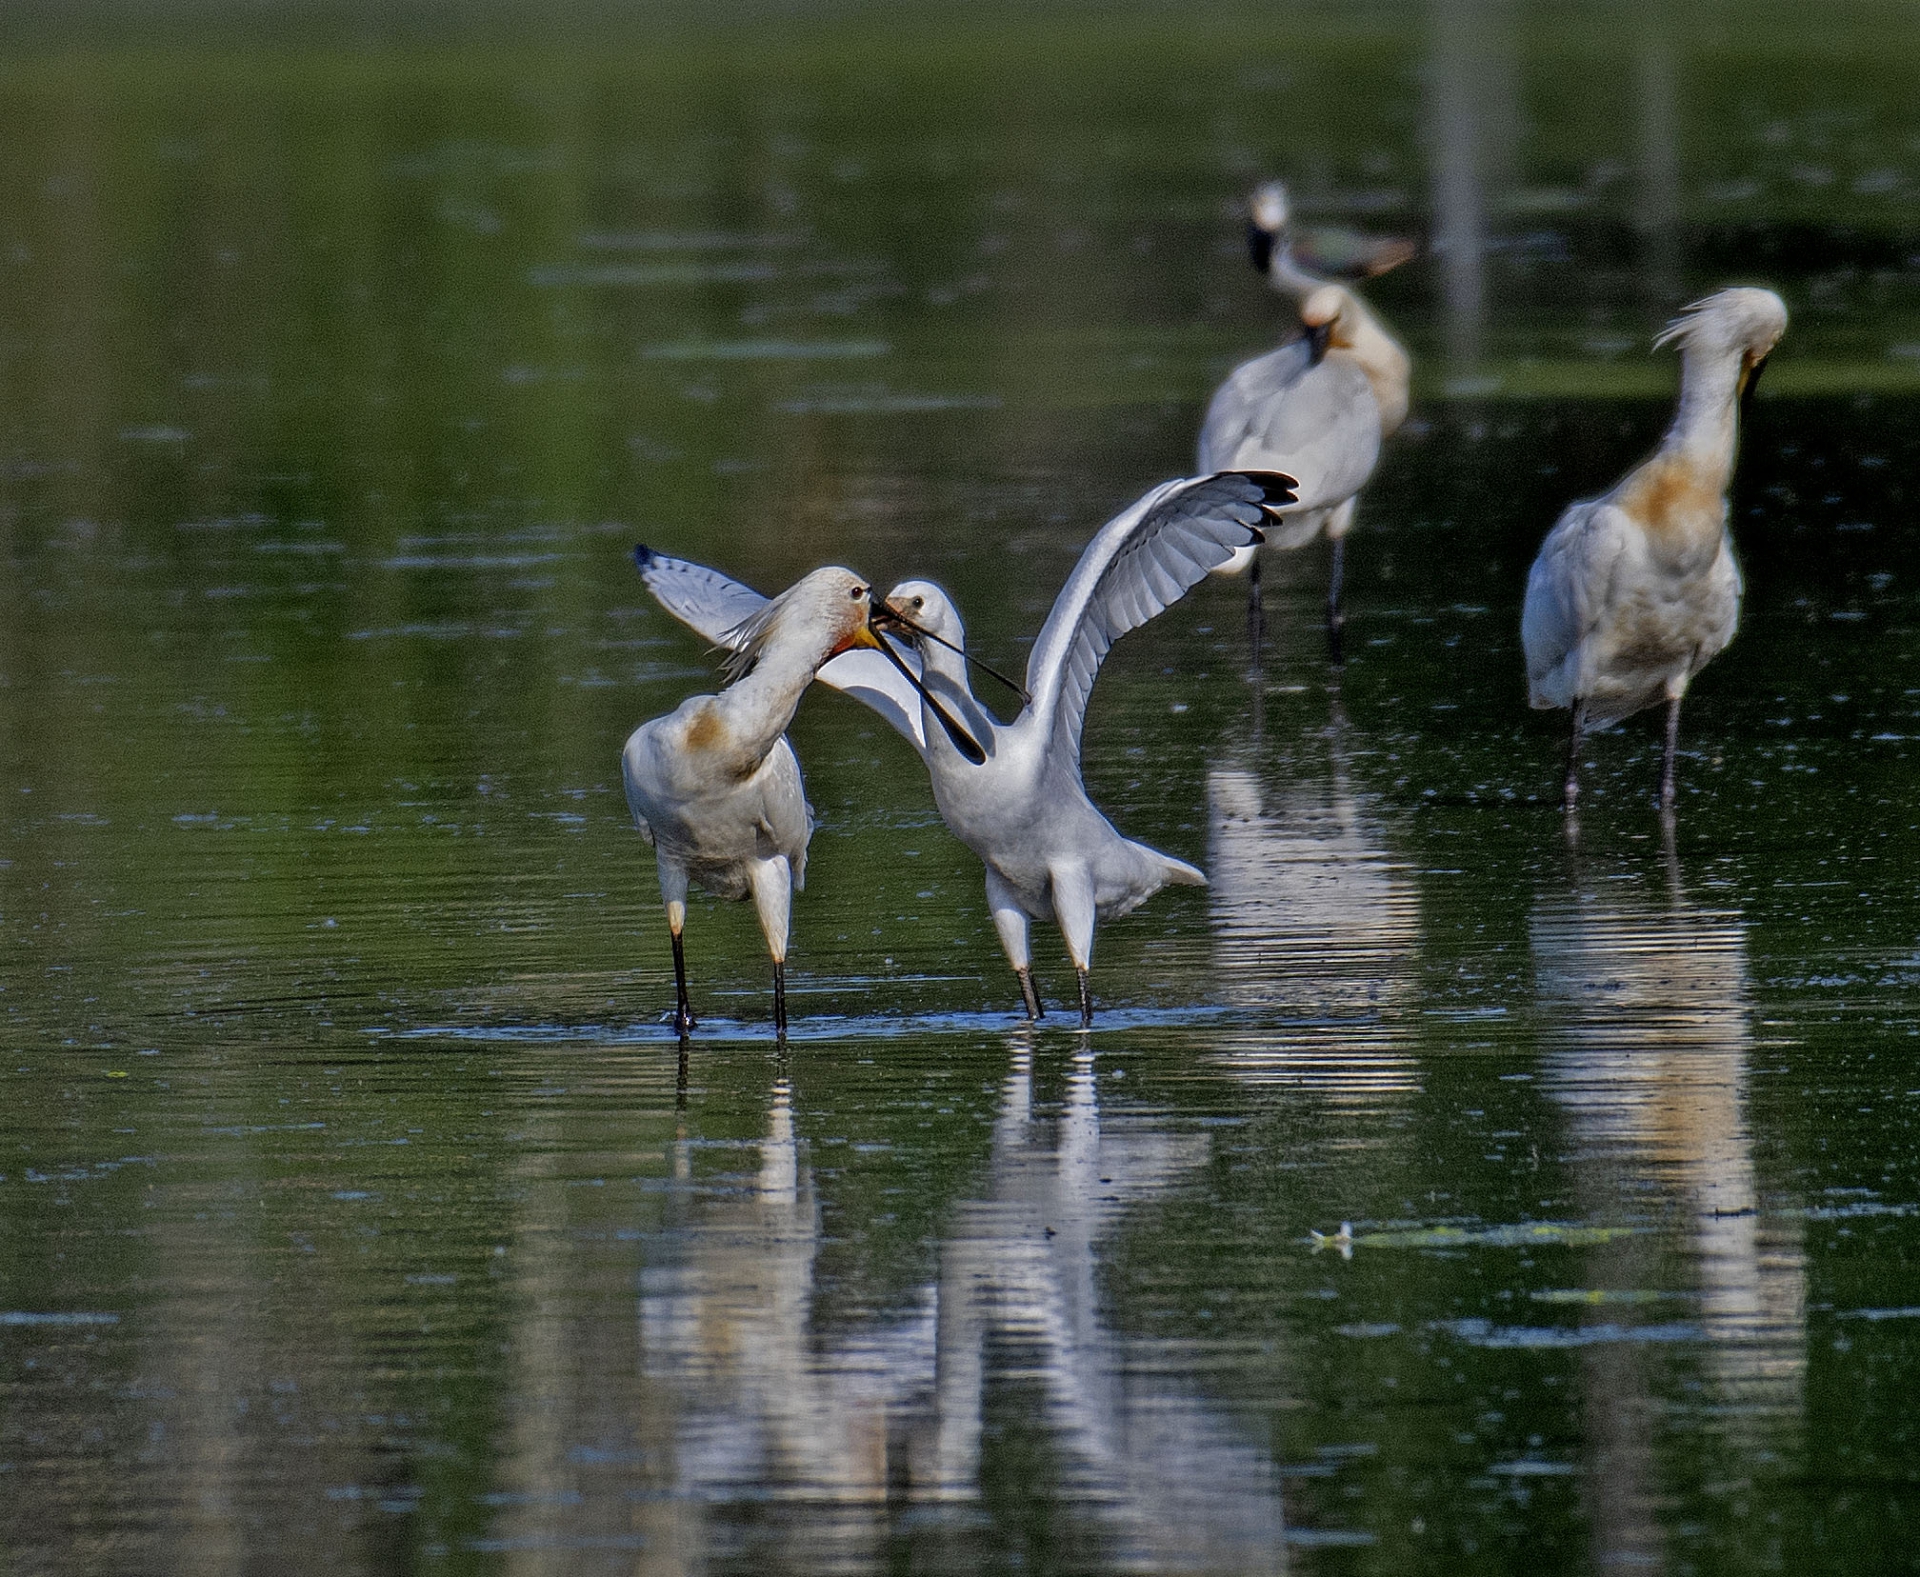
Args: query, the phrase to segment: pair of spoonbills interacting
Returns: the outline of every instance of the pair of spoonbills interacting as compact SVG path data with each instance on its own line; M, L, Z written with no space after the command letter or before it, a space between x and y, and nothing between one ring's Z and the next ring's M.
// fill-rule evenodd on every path
M1091 1023L1090 972L1096 923L1126 914L1168 883L1205 884L1197 868L1122 836L1086 796L1080 763L1084 713L1099 666L1115 640L1160 613L1238 551L1259 545L1264 522L1297 498L1291 476L1230 472L1162 484L1106 524L1083 552L1031 650L1018 717L1005 724L975 699L967 675L963 625L950 597L931 581L903 581L883 600L853 571L834 567L815 570L771 601L712 569L637 548L635 558L651 592L671 614L730 653L735 682L717 696L699 696L633 731L622 754L623 781L632 814L654 847L674 955L677 1028L692 1029L682 935L690 880L719 896L753 899L773 962L776 1030L787 1029L784 971L792 890L802 887L812 824L796 755L784 734L804 692L815 678L868 704L912 744L928 768L937 806L952 831L984 861L988 907L1031 1017L1043 1013L1030 973L1029 922L1055 921L1076 969L1081 1021Z

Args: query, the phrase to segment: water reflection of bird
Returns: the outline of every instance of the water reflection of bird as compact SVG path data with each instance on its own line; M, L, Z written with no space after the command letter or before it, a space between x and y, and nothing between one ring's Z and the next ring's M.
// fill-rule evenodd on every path
M690 881L729 900L752 897L773 963L775 1024L782 1034L787 1026L784 971L792 891L803 886L812 822L796 757L784 733L805 690L823 662L857 647L881 646L870 625L871 588L848 569L818 569L733 627L730 669L738 678L719 695L692 697L671 713L643 724L627 739L621 758L626 796L636 823L655 849L661 894L671 935L676 987L675 1022L683 1034L693 1028L682 937Z
M1225 474L1162 484L1108 523L1085 549L1033 646L1026 674L1025 706L1013 722L1004 724L977 702L968 683L962 622L949 596L929 581L904 581L886 599L886 613L901 624L915 648L925 697L908 688L905 674L875 673L857 695L875 706L922 753L943 819L985 863L988 906L1031 1017L1043 1013L1031 976L1029 924L1034 919L1058 923L1077 974L1082 1024L1091 1022L1090 972L1096 923L1123 916L1169 883L1205 884L1195 867L1122 836L1088 798L1081 775L1081 737L1086 705L1101 662L1115 640L1165 609L1237 549L1260 538L1259 525L1294 497L1291 478L1268 474ZM754 594L716 574L673 560L672 568L647 575L648 584L668 611L711 640L731 642L722 620ZM986 749L979 765L930 722L937 702L949 707Z
M1327 732L1330 758L1324 776L1297 765L1286 788L1272 791L1249 765L1225 760L1208 769L1208 862L1215 973L1223 1000L1238 1006L1283 1012L1289 1020L1284 1030L1264 1021L1245 1033L1222 1030L1221 1053L1239 1079L1315 1089L1332 1100L1368 1105L1419 1089L1419 1063L1411 1053L1409 1024L1417 1020L1422 919L1418 886L1349 785L1344 721L1337 706Z
M1207 1160L1206 1136L1103 1120L1092 1052L1074 1057L1062 1101L1050 1111L1036 1102L1031 1049L1019 1036L1001 1087L982 1191L954 1206L933 1274L900 1316L825 1322L816 1306L822 1208L786 1081L776 1083L753 1187L688 1190L689 1214L649 1260L641 1291L642 1342L650 1374L679 1395L664 1492L693 1515L719 1518L733 1496L806 1505L807 1524L784 1529L834 1565L866 1564L898 1537L902 1512L925 1522L932 1507L980 1500L993 1443L988 1410L1008 1364L1039 1393L1031 1415L1064 1459L1071 1511L1091 1519L1128 1569L1241 1573L1284 1571L1286 1529L1277 1470L1257 1434L1237 1428L1228 1409L1177 1377L1192 1336L1170 1340L1116 1333L1105 1307L1101 1268L1111 1237L1131 1211Z
M1735 456L1738 410L1756 387L1762 365L1786 328L1786 308L1772 291L1734 287L1689 307L1655 342L1680 344L1684 366L1678 410L1660 448L1605 495L1570 505L1545 539L1529 575L1522 626L1532 706L1573 709L1563 801L1569 811L1577 805L1580 749L1586 727L1612 724L1664 698L1667 708L1660 802L1671 809L1680 703L1691 678L1729 642L1735 630L1742 587L1727 521L1727 493Z
M1252 260L1280 293L1294 300L1300 327L1276 349L1237 366L1212 397L1198 441L1199 469L1256 468L1282 470L1299 478L1298 498L1267 538L1277 548L1298 548L1324 531L1333 544L1327 610L1330 652L1340 660L1344 539L1353 521L1356 498L1375 468L1382 441L1399 427L1407 414L1410 362L1405 352L1353 291L1322 276L1320 269L1356 278L1382 272L1413 255L1409 243L1349 235L1317 257L1292 227L1284 186L1273 181L1255 190L1251 205ZM1248 624L1257 643L1262 626L1259 559L1256 548L1245 548L1216 573L1251 571Z
M1695 1278L1710 1400L1730 1432L1761 1433L1797 1416L1805 1358L1805 1272L1798 1236L1763 1215L1747 1102L1753 1037L1744 921L1735 911L1704 909L1686 898L1670 858L1665 902L1637 899L1615 882L1541 899L1531 921L1531 944L1541 1007L1550 1024L1542 1083L1570 1118L1576 1192L1584 1214L1644 1214L1663 1202L1676 1216ZM1585 1351L1597 1541L1612 1564L1655 1556L1661 1540L1655 1422L1659 1415L1641 1351L1630 1344L1598 1341ZM1643 1295L1661 1265L1654 1243L1633 1235L1589 1253L1585 1278L1599 1294ZM1597 1318L1618 1319L1609 1306Z

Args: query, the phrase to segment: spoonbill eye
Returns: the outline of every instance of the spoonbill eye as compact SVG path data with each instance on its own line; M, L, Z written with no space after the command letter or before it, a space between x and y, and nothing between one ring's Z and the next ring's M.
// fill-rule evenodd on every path
M917 611L924 607L924 596L915 596L912 601L912 605Z
M849 591L850 599L858 601L866 595L866 589L856 586Z

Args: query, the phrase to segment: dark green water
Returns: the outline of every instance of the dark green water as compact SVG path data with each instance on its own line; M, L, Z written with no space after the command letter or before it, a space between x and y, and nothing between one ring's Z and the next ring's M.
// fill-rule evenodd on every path
M427 20L386 46L322 15L308 38L22 36L0 84L0 1542L10 1572L1877 1571L1906 1568L1920 1535L1920 891L1920 554L1910 529L1920 437L1920 40L1906 11L1483 7L615 26L533 40ZM1091 709L1087 778L1119 826L1210 871L1101 933L1096 1032L1022 1028L971 857L945 832L905 745L844 697L813 695L792 730L822 822L795 922L793 1044L777 1052L751 913L696 900L687 935L703 1028L684 1059L659 1021L672 988L650 854L625 817L616 752L632 725L717 682L711 658L649 605L625 554L637 537L776 588L821 561L951 586L985 655L1015 666L1090 531L1152 482L1186 470L1205 393L1279 323L1241 253L1235 201L1273 172L1316 214L1427 231L1441 251L1371 289L1418 359L1415 415L1361 506L1344 674L1320 659L1324 548L1268 562L1275 641L1249 680L1239 583L1213 583L1117 649ZM1525 711L1516 621L1527 562L1563 502L1606 485L1663 427L1675 368L1644 345L1676 303L1734 279L1775 284L1795 314L1748 429L1734 512L1750 588L1741 635L1688 701L1676 834L1652 812L1658 737L1646 718L1595 740L1577 843L1554 807L1561 721ZM1072 976L1046 934L1038 973L1058 1004Z

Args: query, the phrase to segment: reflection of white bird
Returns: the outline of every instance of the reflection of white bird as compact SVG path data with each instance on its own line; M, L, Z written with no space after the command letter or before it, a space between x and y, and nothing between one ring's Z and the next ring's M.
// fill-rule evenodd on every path
M1747 1432L1797 1418L1806 1356L1804 1254L1793 1226L1766 1211L1748 1108L1754 1017L1744 920L1737 912L1707 910L1686 899L1674 864L1666 902L1647 902L1615 880L1539 901L1529 926L1535 978L1547 1026L1541 1081L1570 1121L1575 1186L1599 1212L1624 1207L1641 1218L1665 1204L1673 1213L1696 1276L1707 1374L1728 1402L1729 1428ZM1601 1291L1646 1289L1649 1250L1628 1239L1591 1253L1587 1285ZM1640 1430L1653 1414L1620 1393L1618 1372L1607 1377L1604 1404Z
M1577 805L1580 746L1587 726L1612 724L1664 698L1667 712L1660 797L1662 808L1672 808L1679 707L1691 678L1733 638L1742 588L1727 524L1727 496L1737 440L1736 412L1757 384L1761 367L1786 328L1786 310L1778 297L1765 289L1734 287L1689 307L1655 342L1682 346L1683 368L1679 408L1659 449L1603 496L1570 504L1545 540L1530 572L1522 624L1531 703L1535 708L1573 708L1564 797L1567 810Z
M910 739L927 764L937 805L950 828L985 862L989 907L1031 1016L1042 1013L1030 974L1029 921L1056 920L1077 972L1082 1023L1091 1022L1090 970L1095 925L1129 912L1169 882L1205 885L1200 870L1124 837L1090 802L1080 774L1081 733L1087 701L1100 664L1113 641L1165 609L1238 548L1260 540L1259 524L1273 507L1292 501L1291 477L1228 474L1162 484L1106 524L1084 551L1032 648L1026 676L1027 704L1013 723L1002 723L976 701L967 680L961 620L947 595L928 581L896 585L885 607L917 646L927 696L945 702L986 750L983 765L930 723L935 703L908 688L905 676L867 664L850 689ZM727 645L738 611L753 594L714 573L675 561L656 560L646 582L668 611L708 638ZM819 676L829 684L842 682L830 663Z
M1267 539L1279 548L1298 548L1324 531L1334 545L1327 611L1330 650L1339 661L1344 539L1353 521L1356 497L1374 470L1382 441L1399 427L1407 412L1410 363L1406 354L1354 292L1317 275L1309 265L1318 261L1296 244L1283 187L1275 181L1254 192L1251 231L1254 263L1297 307L1301 329L1274 350L1239 365L1214 394L1203 423L1198 446L1199 469L1274 469L1299 478L1298 496ZM1385 271L1413 254L1405 242L1383 241L1348 246L1343 272L1356 276ZM1252 569L1248 621L1257 641L1261 626L1258 550L1247 547L1215 573L1232 574Z
M1327 758L1323 768L1297 752L1284 787L1270 787L1250 764L1225 757L1207 768L1209 832L1207 851L1214 975L1222 1002L1258 1012L1218 1030L1215 1053L1241 1082L1283 1085L1360 1112L1378 1112L1402 1103L1421 1088L1420 1027L1429 1005L1420 970L1423 926L1419 888L1405 862L1393 856L1387 835L1350 784L1348 726L1336 699L1325 733Z
M1091 1048L1071 1058L1057 1103L1036 1097L1032 1046L1017 1032L976 1192L941 1201L937 1263L917 1286L898 1288L885 1315L850 1315L845 1299L826 1297L827 1225L843 1206L848 1178L839 1166L816 1174L788 1084L775 1084L757 1171L724 1188L680 1170L664 1230L643 1249L637 1344L648 1382L624 1393L620 1365L609 1364L575 1393L610 1415L602 1388L651 1426L643 1468L622 1470L650 1491L635 1514L673 1522L648 1526L649 1550L706 1551L748 1503L789 1541L840 1566L881 1566L905 1524L947 1504L981 1504L1009 1460L992 1419L1010 1385L1075 1487L1075 1513L1092 1519L1111 1564L1129 1571L1279 1573L1288 1569L1283 1486L1266 1439L1194 1373L1191 1336L1138 1334L1113 1318L1106 1266L1131 1217L1209 1159L1208 1137L1122 1114L1104 1119ZM562 1382L539 1417L577 1453L537 1482L566 1484L580 1474L582 1428ZM583 1513L551 1496L513 1496L503 1521L531 1538Z
M731 900L752 896L773 962L775 1027L786 1030L784 967L792 890L802 887L813 820L804 795L798 760L783 733L820 665L857 647L880 648L870 625L871 588L847 569L815 570L775 600L762 600L727 631L736 681L717 696L694 696L673 712L637 727L623 748L622 770L627 799L637 825L655 848L661 893L671 934L676 986L676 1024L683 1034L694 1026L687 990L682 936L690 881Z

